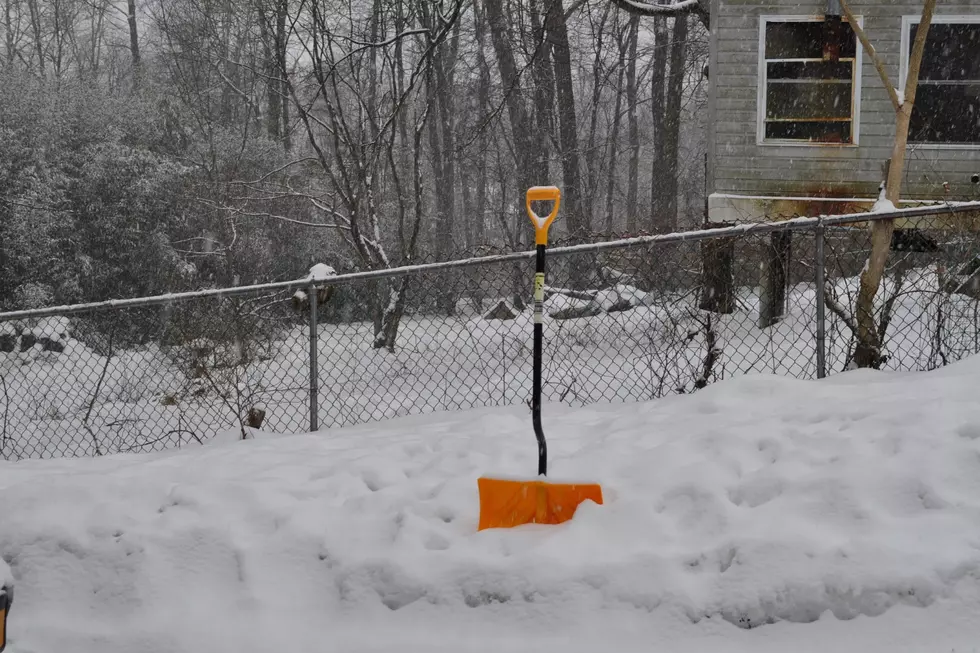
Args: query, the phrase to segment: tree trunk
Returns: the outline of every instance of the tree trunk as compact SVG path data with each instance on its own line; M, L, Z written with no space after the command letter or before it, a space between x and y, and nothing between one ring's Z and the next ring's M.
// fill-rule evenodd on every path
M457 22L451 39L437 47L432 53L427 72L427 83L429 110L429 136L432 164L435 175L435 210L430 232L431 251L435 252L436 259L442 261L450 258L453 242L456 184L455 126L456 122L454 97L452 92L454 67L459 37L459 22ZM451 285L454 277L448 273L438 275L437 292L437 304L443 314L450 315L454 312L453 289ZM434 28L437 20L435 16L426 16L429 27ZM421 9L425 16L426 6Z
M220 58L216 65L224 68L224 75L233 81L238 67L232 62L231 30L233 7L231 0L225 0L220 12L221 32L219 38L219 53ZM221 116L223 124L230 125L235 121L235 108L232 98L233 91L229 84L225 83L222 85L221 100Z
M55 79L60 79L62 74L63 56L62 27L61 4L61 0L53 0L53 25L55 49L54 66Z
M285 100L288 96L288 88L286 80L287 64L286 56L288 43L288 35L286 27L286 21L288 10L288 0L282 0L277 4L276 19L276 38L278 66L280 82L279 87L280 97L279 104L282 123L281 132L285 151L289 152L292 148L292 143L289 112L289 103Z
M424 114L421 122L415 126L413 144L413 182L415 214L410 234L406 234L400 229L400 235L404 261L408 262L414 258L425 211L421 161L423 150L422 145L425 122L434 119L431 110ZM376 314L374 348L385 348L390 352L394 352L401 318L403 314L411 277L405 276L400 279L391 279L386 286L390 288L390 284L396 284L395 289L388 292L388 303ZM371 297L380 297L372 293Z
M258 9L260 33L267 77L266 86L267 96L266 129L270 138L278 141L281 137L281 117L282 97L280 93L278 47L269 17L261 3Z
M5 0L5 38L6 52L5 50L6 64L8 69L12 67L15 59L14 33L12 26L12 4L13 0Z
M623 86L626 64L626 54L630 46L630 40L632 36L631 27L627 27L626 39L620 38L616 89L616 97L613 115L613 123L610 138L608 171L606 193L605 228L605 237L611 237L614 230L614 200L615 180L617 169L619 130L620 132L623 92Z
M882 362L882 349L884 333L879 333L876 325L874 311L874 299L878 292L889 254L894 226L894 220L880 220L873 223L871 229L871 251L867 264L861 273L859 290L855 310L858 329L854 357L855 365L862 368L879 368ZM897 113L896 134L886 187L886 197L897 206L900 198L900 192L905 159L905 153L913 100L906 101Z
M449 217L444 214L445 206L445 176L444 154L440 140L440 123L445 117L440 114L440 107L437 99L438 91L438 81L434 68L440 64L440 56L438 51L432 54L432 62L427 71L426 78L426 100L430 117L428 121L428 134L431 164L435 181L433 192L435 196L434 210L428 222L425 232L427 236L427 251L435 253L438 260L443 260L447 237L443 232Z
M519 81L519 73L512 46L507 33L508 19L504 14L501 0L486 0L485 4L487 23L498 64L499 72L507 106L511 132L513 136L517 169L518 188L526 188L534 184L535 172L533 168L533 140L528 127L528 114ZM515 219L522 216L524 209L524 197L522 192L512 201L516 210L514 214ZM515 247L525 242L526 229L517 229L514 235Z
M367 119L366 123L370 132L371 141L378 137L378 90L380 86L378 72L378 62L379 48L370 48L367 60L368 65L367 74L367 94L366 105ZM369 30L365 40L369 43L374 43L378 41L379 37L381 13L381 0L374 0L369 25Z
M535 178L547 178L549 169L550 138L554 131L552 114L555 100L555 82L552 66L552 53L553 45L547 33L547 16L543 21L538 9L538 0L531 0L529 9L532 31L530 50L536 53L531 64L535 120L535 127L531 141L533 151L532 158ZM552 0L540 0L547 3Z
M591 111L587 145L583 162L588 172L584 188L583 209L590 216L599 212L600 198L599 188L601 183L602 167L605 159L600 152L601 147L596 144L604 79L607 73L603 64L605 33L605 28L612 5L607 4L598 25L594 29L595 38L592 85ZM622 70L624 65L623 48L619 47L620 56L618 61L616 101L621 103L621 92Z
M628 65L626 73L626 87L628 110L628 132L630 155L628 177L628 184L626 214L626 229L629 234L635 234L638 226L637 222L639 209L638 196L639 152L640 148L637 110L638 98L636 67L638 36L639 15L633 15L630 20Z
M488 172L487 153L490 145L489 128L484 126L478 139L479 149L479 154L477 158L476 203L474 215L468 217L474 221L473 237L475 244L484 244L487 203ZM486 115L490 108L490 100L491 78L490 68L485 55L485 21L479 5L474 3L474 26L478 49L477 55L479 71L477 91L477 115L482 116Z
M574 98L574 82L572 73L569 38L562 0L552 0L551 8L546 22L549 39L554 41L554 61L560 135L561 156L563 171L562 208L567 221L569 232L574 241L584 242L587 238L591 229L589 216L584 214L581 193L579 150L576 114Z
M439 212L442 222L439 229L441 237L440 254L442 260L448 258L454 242L453 234L455 221L456 157L456 110L453 91L455 66L457 57L461 23L457 20L451 40L439 47L442 55L436 59L437 101L439 107L442 148L442 200Z
M677 230L677 213L679 136L681 121L681 110L688 30L687 16L679 16L674 19L674 25L671 44L670 69L664 117L662 124L663 136L663 153L664 161L661 204L663 208L662 221L662 228L669 233Z
M663 176L665 171L665 154L664 150L665 86L667 69L668 37L666 18L658 16L654 18L654 31L655 39L653 53L652 72L651 103L653 139L653 151L651 171L651 205L649 226L650 232L657 232L664 208L661 204Z
M29 9L32 29L34 36L34 41L36 53L38 57L39 70L41 78L45 79L45 71L44 48L43 44L39 9L38 8L38 0L27 0Z
M443 59L451 59L441 46L434 55L430 69L429 98L429 136L432 164L435 174L435 210L430 233L431 251L435 251L436 260L443 261L449 259L453 238L453 222L455 187L454 151L452 101L445 96L450 93L444 67L447 62ZM435 290L440 311L450 316L453 306L448 275L440 275L440 282Z
M471 185L472 183L470 172L465 166L459 164L459 185L461 193L461 200L462 204L461 213L461 220L463 228L464 250L469 254L474 246L474 228L472 217L475 212L473 194Z
M133 87L138 89L139 85L141 72L140 65L140 53L138 35L138 29L136 13L136 0L127 0L127 17L129 29L130 47L130 51L132 64L133 82Z
M406 172L410 170L411 162L411 155L410 146L412 142L409 138L408 125L408 111L400 111L396 117L400 141L399 154L397 158L400 169ZM395 44L394 56L395 62L395 70L392 82L392 88L395 96L400 97L404 90L405 67L404 60L404 50L402 41L400 38ZM394 26L396 34L404 32L405 27L405 19L404 12L406 8L402 2L396 2L394 9Z
M105 15L105 11L102 7L92 6L88 15L89 43L87 57L88 73L92 79L98 79L101 70L102 56L102 45L105 35L104 27ZM114 92L107 89L109 93Z
M398 329L404 310L406 296L410 280L410 276L404 276L399 280L393 280L389 283L396 284L395 288L389 292L388 302L382 314L380 328L375 339L374 348L379 349L384 348L393 353L396 345Z

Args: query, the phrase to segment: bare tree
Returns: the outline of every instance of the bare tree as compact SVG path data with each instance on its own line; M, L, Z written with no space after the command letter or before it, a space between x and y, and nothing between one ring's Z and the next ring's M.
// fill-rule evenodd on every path
M309 2L302 28L297 20L292 27L310 65L309 78L292 71L280 70L316 161L330 184L322 198L309 197L314 208L330 220L365 267L372 270L409 262L415 257L418 235L423 216L422 198L421 143L425 127L434 112L451 109L439 106L439 72L435 67L446 63L441 49L452 38L464 5L458 0L445 7L430 6L431 14L418 13L418 26L384 37L378 15L372 13L367 19L369 40L349 36L358 29L352 6L346 20L320 1ZM392 181L395 198L401 198L402 183L394 156L400 113L408 111L422 79L430 80L428 98L416 115L414 135L415 168L414 175L415 201L414 222L408 223L405 202L396 201L397 221L385 223L380 206L385 200L385 180ZM381 318L377 320L374 347L393 349L405 300L406 282L388 290L388 296L379 305ZM388 56L396 42L416 36L421 50L404 86L394 73L384 73L377 64L380 51L396 70L394 59ZM395 232L398 258L392 257L385 234ZM383 98L377 94L381 82L390 88Z
M935 6L937 0L925 0L921 17L911 51L905 88L901 97L888 75L885 64L856 20L847 1L842 0L842 5L850 25L857 35L866 53L871 59L892 102L896 115L896 130L885 186L885 196L893 205L898 206L901 194L909 127L917 90L920 67ZM876 327L874 313L874 299L880 287L890 249L894 225L893 219L872 222L871 233L872 248L868 261L860 277L860 287L855 307L857 332L854 362L858 367L880 367L882 360L883 330Z

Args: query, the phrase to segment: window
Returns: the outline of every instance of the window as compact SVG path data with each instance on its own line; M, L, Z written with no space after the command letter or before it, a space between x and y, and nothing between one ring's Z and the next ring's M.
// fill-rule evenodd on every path
M760 45L759 138L761 143L822 144L856 144L858 133L857 108L859 93L860 51L856 36L846 20L820 17L763 17L761 22Z
M980 16L968 17L935 16L930 26L923 57L909 131L909 142L913 144L934 144L954 146L974 146L980 143ZM918 26L919 17L906 17L903 23L902 60L902 88L908 71L908 63Z

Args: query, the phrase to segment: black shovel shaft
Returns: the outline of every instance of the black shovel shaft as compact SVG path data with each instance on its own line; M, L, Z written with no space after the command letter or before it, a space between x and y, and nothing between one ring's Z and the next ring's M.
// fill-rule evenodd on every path
M547 446L541 422L542 349L543 341L543 303L546 245L537 245L534 292L533 363L532 416L534 429L538 445L538 475L547 475Z

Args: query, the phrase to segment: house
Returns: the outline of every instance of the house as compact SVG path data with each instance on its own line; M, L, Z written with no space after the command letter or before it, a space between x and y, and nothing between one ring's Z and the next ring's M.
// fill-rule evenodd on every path
M709 64L710 83L708 150L708 220L714 223L735 223L868 210L877 198L886 160L892 155L896 113L885 87L836 0L711 0L712 37ZM902 202L980 199L980 0L939 0L933 19L923 61L909 138ZM922 12L922 0L850 0L848 5L884 63L888 75L900 92L904 87L911 44Z

